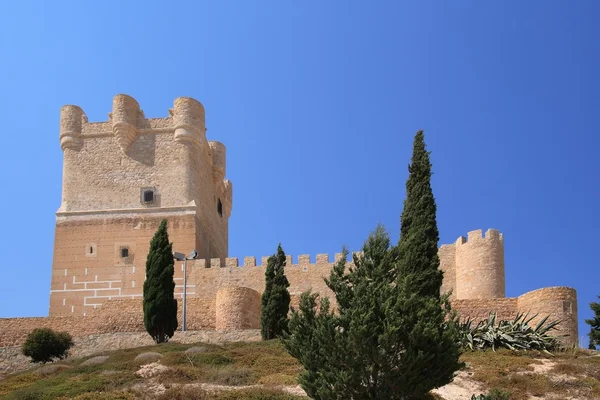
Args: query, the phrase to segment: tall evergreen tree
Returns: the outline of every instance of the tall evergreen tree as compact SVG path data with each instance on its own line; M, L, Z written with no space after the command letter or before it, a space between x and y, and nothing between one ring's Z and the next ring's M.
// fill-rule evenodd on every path
M261 298L261 335L264 340L269 340L280 336L287 330L288 324L288 316L290 304L290 295L288 290L289 284L284 272L284 268L286 264L286 257L280 243L276 253L269 257L265 274L265 289Z
M178 324L177 317L177 301L174 297L174 265L172 247L172 243L169 243L166 220L162 220L157 231L151 241L146 264L146 278L143 289L144 326L156 343L166 342L173 336Z
M293 310L289 325L289 333L283 339L284 346L304 367L299 377L299 382L310 398L322 400L353 399L401 400L416 399L434 389L452 381L454 372L460 369L457 325L436 296L420 296L414 289L412 280L398 274L400 255L398 246L390 247L390 239L381 225L365 241L362 256L353 255L354 267L347 268L346 261L347 251L343 249L343 256L334 266L325 284L334 292L338 310L334 314L329 307L329 298L322 299L317 308L317 294L302 293L299 310Z
M589 347L591 349L596 349L596 346L600 347L600 302L591 302L590 307L594 313L594 317L590 319L585 320L586 324L590 325L590 331L588 335L590 340ZM600 295L598 297L600 300Z
M399 244L399 249L402 255L400 273L403 275L412 274L413 283L420 294L439 297L444 273L439 268L440 264L438 252L439 233L436 220L436 205L431 186L431 163L424 139L424 132L419 129L414 138L412 159L408 167L409 175L406 184L406 197L401 217L401 226Z

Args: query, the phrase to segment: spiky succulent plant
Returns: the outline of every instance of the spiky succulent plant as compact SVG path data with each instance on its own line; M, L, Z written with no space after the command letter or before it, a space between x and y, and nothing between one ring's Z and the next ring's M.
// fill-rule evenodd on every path
M549 351L557 348L559 344L558 337L549 334L555 329L560 322L559 320L549 321L549 316L542 318L535 326L531 326L530 322L538 316L538 314L528 318L528 314L520 313L512 320L503 320L497 321L496 313L490 313L487 319L480 322L473 327L473 321L469 319L461 324L462 336L462 345L472 350L484 350L490 348L494 351L498 348L506 348L512 350L538 350L550 354Z

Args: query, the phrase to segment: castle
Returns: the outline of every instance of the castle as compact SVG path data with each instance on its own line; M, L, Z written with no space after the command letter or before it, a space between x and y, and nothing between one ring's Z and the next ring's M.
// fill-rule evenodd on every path
M145 264L150 242L162 219L167 219L169 236L175 251L187 254L193 249L198 250L198 258L187 262L187 329L239 330L259 328L260 296L264 287L264 266L268 257L263 257L259 266L254 257L245 257L242 263L228 255L228 220L232 211L232 183L226 179L226 152L224 144L206 139L205 111L200 102L188 97L177 98L167 118L146 118L137 101L130 96L119 94L114 99L108 121L90 123L81 108L71 105L63 106L60 116L60 144L64 154L62 200L56 215L55 237L48 319L37 323L44 325L80 326L78 333L117 330L144 330L141 301L145 276ZM542 288L515 298L505 298L504 249L503 234L491 229L484 233L480 230L469 232L467 238L461 237L453 244L442 245L439 250L441 269L445 271L442 292L452 290L452 305L463 318L483 319L493 310L500 318L512 318L519 312L539 313L563 320L559 328L566 336L566 343L577 344L577 296L574 289L565 287ZM290 282L290 291L294 304L303 291L310 289L326 296L332 295L322 280L340 255L318 254L312 263L310 255L299 255L295 263L291 256L287 256L286 274ZM177 261L175 270L176 296L181 298L183 290L183 264ZM11 329L19 329L16 322Z

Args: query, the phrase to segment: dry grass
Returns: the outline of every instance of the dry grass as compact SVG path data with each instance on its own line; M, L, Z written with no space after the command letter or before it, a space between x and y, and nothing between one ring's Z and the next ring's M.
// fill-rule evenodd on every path
M581 350L570 350L556 353L551 357L539 352L512 352L508 350L500 350L495 353L490 351L484 352L467 352L462 355L462 360L467 363L467 370L472 374L472 378L490 388L497 388L511 393L510 400L527 400L534 396L540 397L551 394L561 398L566 398L570 396L577 396L588 399L600 399L600 357L590 357L588 352ZM534 373L534 366L545 364L552 365L545 373Z
M197 399L216 400L239 399L286 400L298 398L277 390L280 385L297 386L296 378L301 369L297 361L286 353L281 344L275 341L249 343L235 343L219 346L200 343L186 345L173 343L102 353L110 357L99 365L81 365L86 359L61 361L66 367L43 367L44 373L38 368L8 377L0 382L0 397L9 399L32 400L59 399L94 400L127 400L153 398L147 393L141 394L133 388L150 383L163 386L168 391L157 400L174 399ZM539 352L512 352L504 349L494 352L466 352L461 357L467 366L466 370L472 379L488 389L494 388L511 392L510 400L525 400L533 396L543 396L551 393L566 399L570 394L587 399L600 399L600 357L591 357L588 351L573 349L557 353L552 358ZM140 363L135 361L135 356L147 352L157 352L163 354L159 364L169 367L154 378L146 379L135 375ZM197 386L202 383L229 386L237 389L216 393L206 393ZM205 352L186 354L185 350L197 346L205 347ZM243 386L262 385L263 389L247 389ZM425 400L441 400L440 396L430 395ZM547 372L536 373L538 367L547 367Z

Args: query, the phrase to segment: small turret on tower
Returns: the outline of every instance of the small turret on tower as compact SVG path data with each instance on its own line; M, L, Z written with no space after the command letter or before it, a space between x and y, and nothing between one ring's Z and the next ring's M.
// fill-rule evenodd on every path
M224 145L220 142L216 141L209 141L209 145L211 150L212 160L212 168L213 180L215 185L219 185L224 179L226 172L226 149Z
M73 105L66 105L61 108L60 117L60 132L59 136L61 148L63 151L67 148L75 150L79 149L83 145L82 134L82 130L83 124L87 123L87 117L80 107Z
M113 99L113 104L112 113L109 115L112 121L112 129L119 145L124 152L128 150L130 146L135 140L138 134L138 130L137 126L139 117L141 112L138 102L133 97L123 94L118 94Z
M186 142L204 144L206 143L205 112L203 105L198 101L189 97L179 97L174 102L174 107L169 111L172 117L174 132L174 139L178 142ZM206 146L201 146L207 149Z

